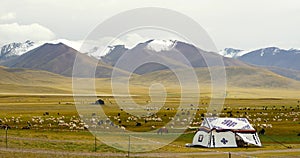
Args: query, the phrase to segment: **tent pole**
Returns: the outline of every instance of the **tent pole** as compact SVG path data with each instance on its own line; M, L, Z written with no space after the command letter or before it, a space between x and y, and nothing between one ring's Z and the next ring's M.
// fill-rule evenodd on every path
M128 157L130 157L130 136L129 134L128 141Z
M7 133L8 129L7 125L5 129L6 133L6 141L5 139L6 145L6 150L8 147L8 135L7 137L8 133L8 131Z

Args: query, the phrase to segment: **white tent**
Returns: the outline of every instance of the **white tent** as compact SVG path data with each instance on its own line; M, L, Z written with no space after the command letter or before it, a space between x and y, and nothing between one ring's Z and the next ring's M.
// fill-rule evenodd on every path
M261 143L256 131L251 125L246 118L226 118L211 117L207 118L204 118L204 119L200 127L194 136L192 146L200 146L212 148L215 147L232 147L245 146L250 145L261 146Z

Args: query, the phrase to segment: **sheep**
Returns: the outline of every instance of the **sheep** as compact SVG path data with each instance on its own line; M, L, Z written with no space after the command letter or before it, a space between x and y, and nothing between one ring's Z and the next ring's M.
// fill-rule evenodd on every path
M64 123L59 123L58 126L63 127L69 127L69 124L62 122Z
M84 129L88 129L89 127L89 125L84 125L84 127L83 125Z
M121 130L125 131L127 129L123 126L119 127L121 128Z
M159 116L157 119L158 122L162 122L162 120Z
M79 130L84 130L84 127L78 127Z
M42 119L38 121L40 122L38 123L43 124L44 120Z

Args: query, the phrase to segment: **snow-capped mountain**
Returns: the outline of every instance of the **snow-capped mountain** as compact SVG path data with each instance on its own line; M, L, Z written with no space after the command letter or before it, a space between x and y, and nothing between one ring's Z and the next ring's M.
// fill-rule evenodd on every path
M167 51L171 50L176 44L177 41L175 40L150 40L150 42L149 40L146 48L150 50L152 50L156 52Z
M35 47L35 43L32 41L28 40L23 43L19 42L18 44L17 42L8 44L1 47L0 57L0 61L2 59L7 59L11 57L19 56L25 53L30 50L31 50Z
M222 50L217 53L225 57L232 58L236 58L241 54L239 53L243 51L243 50L231 48L226 48Z
M255 53L255 54L259 53L261 55L259 56L270 55L277 55L281 53L293 54L297 53L296 54L300 52L300 50L296 49L283 49L276 47L268 47L264 48L254 49L248 50L244 50L232 48L225 48L217 53L225 57L232 58L239 58L243 56L251 53Z
M206 67L208 66L203 56L209 59L212 59L220 57L220 55L202 50L191 44L184 42L172 40L161 40L154 39L139 43L134 47L130 49L125 47L124 45L119 45L115 46L105 55L101 57L101 61L111 65L130 72L133 65L145 61L154 61L142 65L135 70L135 73L139 74L143 74L155 71L161 70L168 69L167 65L172 68L201 67ZM224 64L227 66L235 66L248 65L234 59L224 58ZM220 65L220 63L212 63L216 66Z
M259 54L261 56L273 56L283 54L299 54L300 52L300 50L294 49L287 49L289 50L279 48L277 47L266 47L268 48L264 48L253 51L251 51L248 53L246 54Z
M73 75L76 76L85 77L90 75L90 71L95 68L95 64L97 64L95 74L96 77L103 77L105 78L110 77L113 69L112 67L100 61L98 61L72 48L65 44L61 43L55 44L46 43L18 57L0 63L1 65L12 68L22 68L47 71L58 74L71 77L73 74L73 69L75 58L86 71L80 71ZM115 69L119 76L127 73L126 72Z
M300 70L300 62L299 64L300 58L300 50L294 49L288 49L288 50L275 47L269 47L265 48L259 49L252 51L251 51L237 58L240 60L250 64L262 66L268 66L291 69Z
M78 51L81 49L82 41L73 41L65 39L56 39L58 40L46 41L41 41L35 42L28 40L22 43L23 42L16 42L5 45L1 47L0 48L1 49L0 56L0 60L5 60L12 57L17 57L22 55L30 51L47 43L50 44L57 44L62 43ZM83 53L87 53L90 56L94 56L94 53L97 51L96 46L89 46L91 47L86 49Z
M97 45L97 42L95 42L85 43L83 47L82 48L82 44L85 42L83 41L73 41L65 39L56 39L58 40L33 42L29 40L23 43L19 42L20 43L16 42L9 44L5 45L1 48L0 59L4 60L9 58L12 57L20 56L31 50L40 46L47 43L50 44L55 44L62 43L74 49L91 57L93 57L97 59L101 59L101 57L109 53L115 49L117 49L117 51L120 51L121 45L115 45L107 47L101 46L102 45ZM147 42L147 46L145 49L156 52L168 51L172 49L176 44L177 40L150 40L148 41ZM125 45L123 45L124 47L125 49Z

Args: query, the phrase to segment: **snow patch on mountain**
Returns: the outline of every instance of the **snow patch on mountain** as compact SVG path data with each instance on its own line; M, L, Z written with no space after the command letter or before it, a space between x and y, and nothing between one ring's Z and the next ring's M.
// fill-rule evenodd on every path
M225 57L232 58L238 58L247 54L252 53L254 52L259 53L260 56L263 56L267 54L270 55L275 55L281 53L300 53L300 50L298 49L290 48L292 49L283 49L276 47L267 47L263 48L258 48L246 50L243 50L231 48L225 48L225 49L218 52L218 54L219 54Z
M109 46L105 48L103 47L99 47L95 46L90 49L84 52L86 54L91 57L93 57L97 59L101 59L101 57L105 55L110 53L115 47L116 46Z
M217 53L225 57L232 58L237 58L239 53L243 51L243 50L231 48L226 48L222 50Z
M252 53L259 52L261 57L265 56L266 55L274 55L272 56L283 53L295 54L299 54L300 52L300 50L296 49L283 49L276 47L265 47L267 48L262 48L251 51L248 51L248 53Z
M109 46L107 47L100 44L96 41L80 41L82 40L76 41L72 41L64 39L57 39L59 40L49 41L47 43L57 44L60 43L64 43L64 44L69 46L76 50L89 56L92 57L99 59L103 56L107 54L115 48L115 46Z
M264 49L262 49L260 55L260 56L264 56L264 52L265 54Z
M175 40L153 40L148 43L146 48L150 50L152 50L156 52L167 51L171 50L176 44L177 41Z
M15 56L19 56L35 48L37 48L36 47L35 43L29 40L28 40L24 42L23 43L19 42L12 43L5 45L1 47L0 58L3 59L4 59Z

